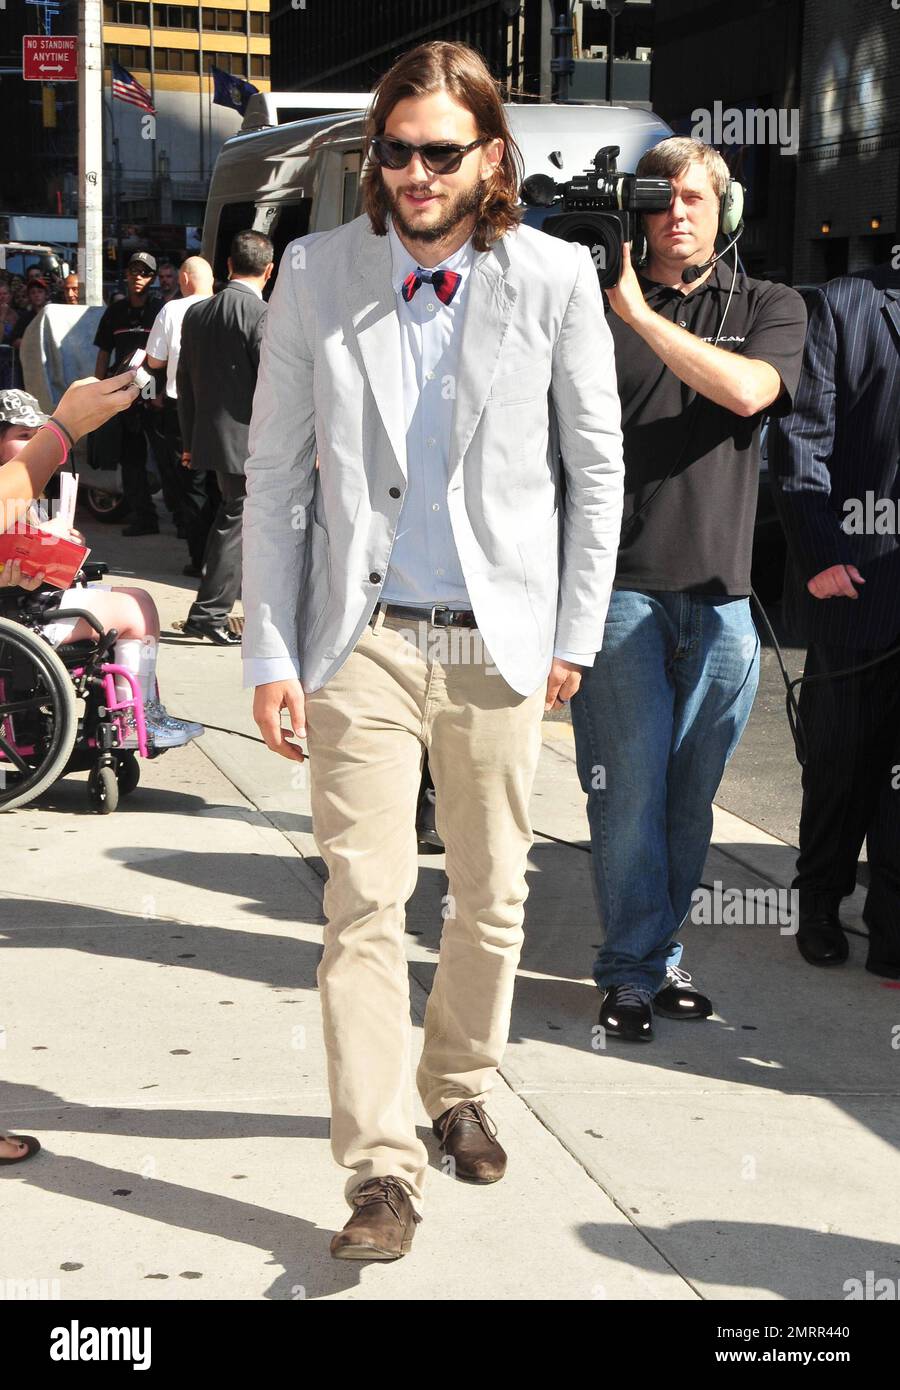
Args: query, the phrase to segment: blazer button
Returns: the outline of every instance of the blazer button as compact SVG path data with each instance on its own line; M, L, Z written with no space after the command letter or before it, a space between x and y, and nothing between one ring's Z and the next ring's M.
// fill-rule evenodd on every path
M401 495L401 490L396 487L391 487L389 490L389 495L393 498L399 498Z
M369 579L373 584L380 583L382 578L381 574L377 572L370 572Z

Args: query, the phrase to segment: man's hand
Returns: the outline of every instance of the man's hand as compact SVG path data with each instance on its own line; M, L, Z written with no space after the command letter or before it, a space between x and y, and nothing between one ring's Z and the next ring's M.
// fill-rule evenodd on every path
M548 678L545 706L545 713L555 709L560 709L578 690L581 682L583 668L579 665L568 662L558 658L554 658Z
M298 744L290 741L281 723L281 710L287 709L293 734L296 739L306 738L305 704L302 686L299 680L287 680L266 683L255 688L253 706L253 717L259 728L266 746L272 751L292 760L304 761L306 756Z
M622 248L622 269L619 281L614 287L608 288L605 292L610 305L618 316L633 327L641 320L652 314L653 310L648 310L643 292L632 264L630 243L625 242Z
M855 566L851 565L837 564L819 573L808 581L807 588L812 596L820 600L838 597L857 599L858 593L853 584L864 584L865 581Z
M187 468L191 468L191 453L187 451L182 452L180 461L182 466Z

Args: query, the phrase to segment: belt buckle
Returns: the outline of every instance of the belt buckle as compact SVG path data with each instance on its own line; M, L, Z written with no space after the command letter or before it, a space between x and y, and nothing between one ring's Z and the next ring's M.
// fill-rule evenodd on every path
M437 611L446 612L450 611L448 605L442 605L436 604L431 606L430 621L431 625L437 625L435 615Z

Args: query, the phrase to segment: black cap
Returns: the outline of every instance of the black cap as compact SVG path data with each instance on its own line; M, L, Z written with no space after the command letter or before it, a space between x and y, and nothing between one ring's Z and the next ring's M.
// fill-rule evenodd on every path
M157 271L157 264L155 259L149 252L143 251L137 251L129 259L127 269L137 263L141 265L154 275Z

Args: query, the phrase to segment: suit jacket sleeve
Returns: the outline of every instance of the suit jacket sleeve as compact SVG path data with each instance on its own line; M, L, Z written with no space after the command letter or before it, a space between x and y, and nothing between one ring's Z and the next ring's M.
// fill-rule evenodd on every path
M247 351L254 371L258 373L260 363L261 347L268 307L265 303L258 307L249 335Z
M177 403L180 429L183 449L189 453L192 449L193 426L195 415L195 403L191 373L193 357L192 336L189 320L190 309L183 319L180 353L176 377Z
M245 620L242 644L245 686L260 683L260 670L271 680L299 676L297 617L302 595L306 550L306 530L314 493L316 449L313 391L313 352L314 330L302 266L293 269L292 243L286 248L265 318L258 375L249 434L249 455L245 470L247 492L243 510L243 601Z
M623 443L613 344L595 268L587 247L578 245L577 273L552 358L551 397L556 417L565 482L555 651L592 654L600 650L615 571L620 537L624 483Z
M834 449L838 360L838 341L832 308L825 293L819 291L811 309L804 354L803 368L792 413L770 423L768 442L769 464L776 500L791 550L805 581L836 564L852 563L852 547L831 504L830 460Z

